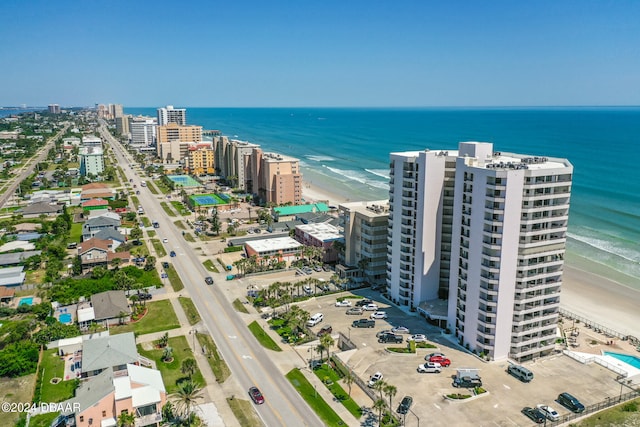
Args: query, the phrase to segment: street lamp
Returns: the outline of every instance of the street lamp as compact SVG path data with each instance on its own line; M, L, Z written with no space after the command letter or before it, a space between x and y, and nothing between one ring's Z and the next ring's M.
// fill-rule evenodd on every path
M349 341L351 341L350 338L351 327L348 327L348 337Z
M416 417L417 421L417 427L419 427L420 423L420 418L409 408L408 407L408 411ZM405 416L406 418L406 413Z

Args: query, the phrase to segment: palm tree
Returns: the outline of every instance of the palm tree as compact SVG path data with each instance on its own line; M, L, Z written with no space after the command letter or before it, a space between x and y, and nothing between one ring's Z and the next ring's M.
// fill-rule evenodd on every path
M386 408L386 404L384 400L380 398L375 401L372 408L378 411L378 417L379 423L381 423L383 410Z
M198 400L203 398L202 393L202 388L191 380L178 383L178 390L173 395L176 399L176 404L183 417L191 413L192 407L195 406Z
M181 372L186 375L187 375L190 380L197 370L197 365L195 359L191 358L186 358L188 359L183 360L181 367Z
M322 346L326 349L327 353L327 359L329 359L330 352L331 348L335 343L335 341L331 336L330 334L325 334L320 338L320 342Z
M393 385L389 384L386 384L383 391L389 398L389 408L392 408L392 398L396 395L397 391L397 387Z
M168 363L172 361L173 359L173 351L172 347L166 346L163 351L162 360L166 363Z
M167 332L165 332L158 341L158 345L163 348L167 346L168 344L169 336Z
M379 380L373 385L373 389L379 392L380 394L380 399L384 398L383 397L383 391L387 384L386 383L384 380Z
M123 412L118 416L117 421L117 426L120 427L133 427L135 424L135 417L133 413L129 413L128 411L124 412Z
M348 387L348 392L350 398L352 384L355 380L355 379L351 371L349 370L345 376L344 378L344 382Z

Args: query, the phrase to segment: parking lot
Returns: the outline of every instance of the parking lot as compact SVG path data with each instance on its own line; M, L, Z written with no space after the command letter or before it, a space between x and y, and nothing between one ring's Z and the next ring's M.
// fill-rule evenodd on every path
M389 316L386 320L377 320L374 329L350 327L354 320L367 317L372 313L365 311L363 315L345 315L347 307L335 307L336 295L321 296L304 302L299 305L312 314L319 312L324 313L324 321L311 329L316 332L323 326L332 325L334 338L339 331L349 338L358 348L345 360L355 374L366 381L376 372L382 372L385 381L397 387L393 410L405 395L411 395L414 400L410 413L406 415L406 426L417 426L420 421L425 425L525 426L535 424L520 412L523 407L544 404L552 406L562 416L571 413L554 401L561 392L570 392L586 406L620 395L620 385L615 380L616 374L596 364L584 365L560 354L531 363L523 364L536 376L531 383L523 383L505 372L509 362L485 362L461 348L438 328L430 325L421 316L404 312L381 300L378 293L368 290L357 293L374 300ZM436 345L438 349L418 349L416 354L398 354L387 352L386 347L406 346L406 341L402 344L382 344L377 341L376 332L399 325L408 327L411 334L417 333L426 334L429 342ZM454 393L471 394L466 390L452 387L452 377L458 368L478 368L484 387L489 392L471 400L453 402L444 399L444 395ZM418 364L424 363L424 356L435 351L442 351L452 362L451 366L442 369L442 373L417 373Z

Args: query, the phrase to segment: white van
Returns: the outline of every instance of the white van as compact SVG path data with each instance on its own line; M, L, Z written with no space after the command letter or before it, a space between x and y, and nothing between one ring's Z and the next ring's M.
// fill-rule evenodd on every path
M317 313L313 315L312 315L308 321L307 324L307 326L312 327L323 321L323 314L321 313Z
M532 372L526 368L522 366L518 365L512 365L514 364L508 366L507 371L510 374L521 381L527 383L532 380L534 376Z

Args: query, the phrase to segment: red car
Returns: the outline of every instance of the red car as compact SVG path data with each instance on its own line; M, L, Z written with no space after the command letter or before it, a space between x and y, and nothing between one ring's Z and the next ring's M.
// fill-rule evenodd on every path
M262 394L257 387L252 387L249 389L249 393L251 398L255 404L263 404L264 402L264 398Z
M449 359L442 356L433 356L429 358L429 362L439 363L441 366L446 367L450 366L451 362Z

